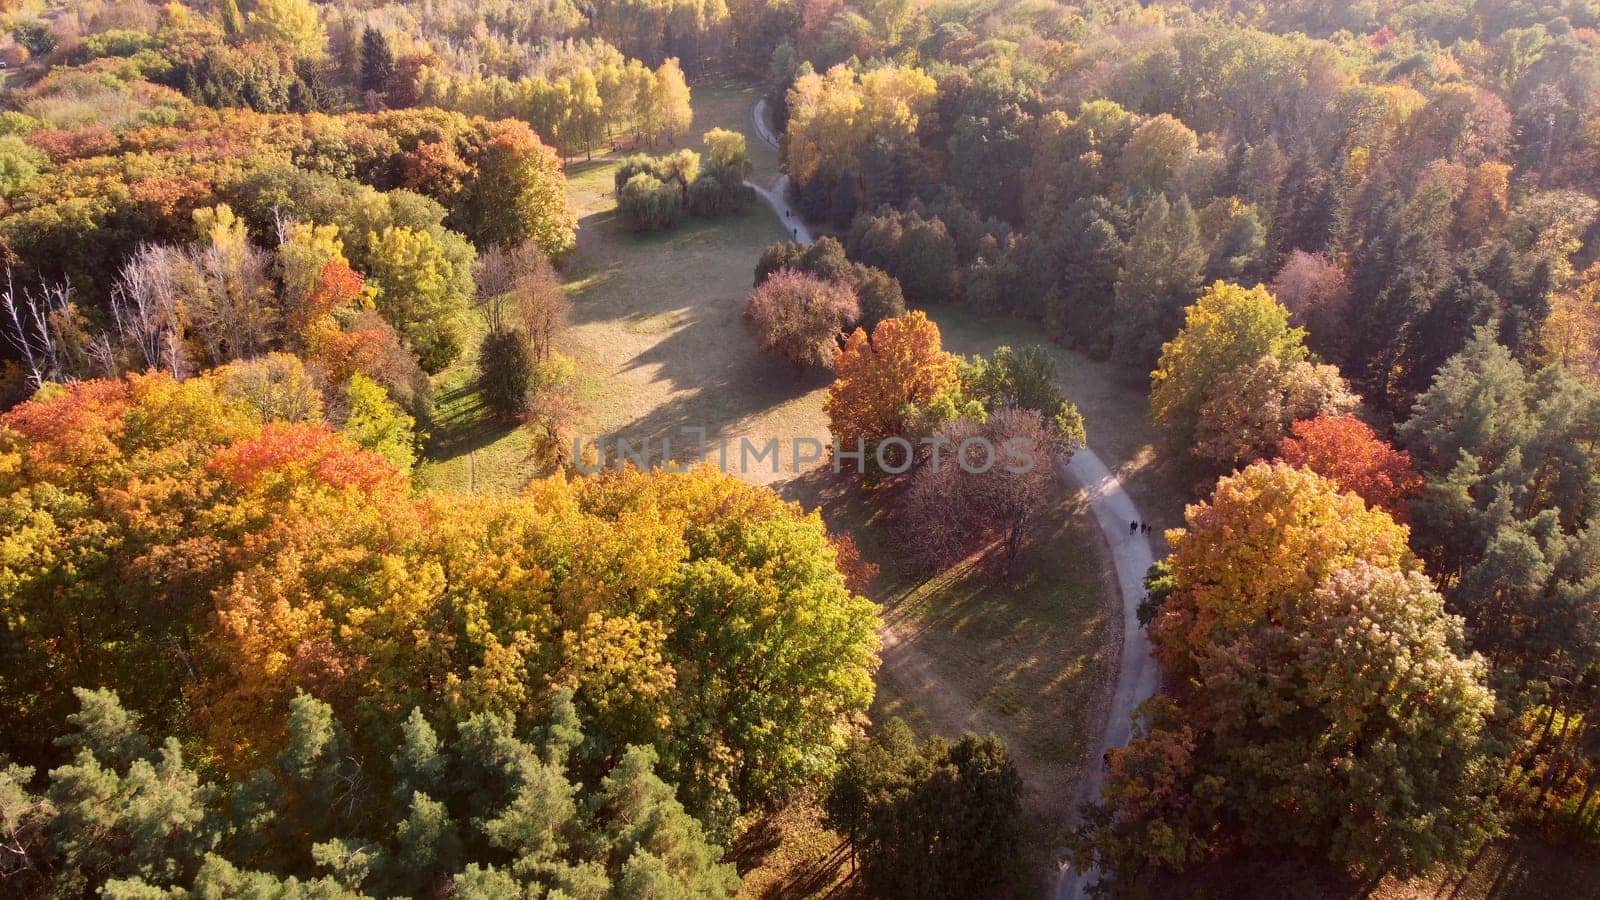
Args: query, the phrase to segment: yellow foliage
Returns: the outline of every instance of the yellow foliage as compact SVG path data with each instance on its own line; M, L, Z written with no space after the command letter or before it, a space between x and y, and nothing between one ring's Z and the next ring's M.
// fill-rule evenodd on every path
M1368 508L1358 495L1341 493L1337 484L1310 471L1279 463L1259 463L1219 480L1210 500L1185 508L1186 527L1167 532L1174 551L1169 560L1176 589L1165 602L1152 630L1160 659L1169 671L1187 675L1209 648L1263 617L1272 617L1285 602L1306 597L1328 574L1363 561L1382 568L1419 569L1408 547L1409 530L1381 510Z

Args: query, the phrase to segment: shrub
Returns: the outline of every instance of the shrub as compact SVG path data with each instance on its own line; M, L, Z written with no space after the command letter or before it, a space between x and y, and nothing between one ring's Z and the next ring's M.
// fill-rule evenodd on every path
M636 233L671 228L680 220L683 209L683 196L676 187L664 183L653 175L641 173L631 177L618 193L618 208L630 228Z
M700 218L715 218L736 214L754 202L754 190L744 183L742 171L732 166L718 166L706 170L690 185L687 197L687 206L690 213Z
M841 335L859 319L860 311L854 291L845 283L827 281L805 273L784 269L750 293L744 313L746 323L758 343L764 350L776 352L799 367L816 366L831 369Z

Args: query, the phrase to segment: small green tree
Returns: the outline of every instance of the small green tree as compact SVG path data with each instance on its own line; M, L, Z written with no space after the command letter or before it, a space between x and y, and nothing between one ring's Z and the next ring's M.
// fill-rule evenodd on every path
M479 350L477 384L484 403L497 415L503 418L514 419L526 411L529 404L529 391L533 383L534 371L534 358L525 336L516 329L491 330L482 340Z

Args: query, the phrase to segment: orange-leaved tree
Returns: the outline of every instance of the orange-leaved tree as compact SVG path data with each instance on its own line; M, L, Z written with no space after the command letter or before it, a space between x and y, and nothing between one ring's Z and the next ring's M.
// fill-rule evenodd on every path
M1358 419L1347 416L1321 416L1294 422L1291 435L1280 442L1278 452L1282 462L1306 468L1334 481L1343 490L1357 494L1370 505L1382 509L1399 521L1407 520L1407 499L1422 486L1422 478L1413 469L1409 454L1378 438L1370 427Z
M924 406L942 393L960 389L958 358L943 350L938 326L919 310L902 317L884 320L876 326L870 338L858 327L834 359L836 377L823 406L830 419L830 430L843 448L852 451L860 440L870 448L890 436L901 435L906 429L905 414L908 407Z
M842 742L841 722L864 713L871 699L879 622L873 604L853 591L821 519L765 489L706 468L689 473L629 472L538 482L517 498L415 493L404 472L311 416L293 423L273 419L273 381L229 392L230 370L177 381L164 373L46 388L0 420L0 624L10 665L0 676L0 702L15 727L0 730L0 753L25 764L54 766L66 757L48 741L75 706L71 688L89 683L114 689L146 723L178 736L218 770L239 776L271 761L291 737L284 712L300 690L323 702L347 725L358 719L392 735L413 706L460 721L479 713L536 721L568 689L598 756L648 744L697 814L777 801L826 772Z

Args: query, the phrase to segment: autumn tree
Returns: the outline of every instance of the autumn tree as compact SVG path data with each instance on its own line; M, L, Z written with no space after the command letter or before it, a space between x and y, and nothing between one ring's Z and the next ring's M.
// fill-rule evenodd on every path
M565 324L571 305L559 278L543 249L533 240L511 248L491 247L481 253L475 266L476 286L485 316L492 329L515 329L524 332L536 360L546 363L551 357L555 335Z
M316 7L308 0L258 0L248 18L247 33L255 39L267 44L283 47L299 57L313 58L323 54L327 38L326 31L319 18Z
M1346 346L1345 321L1349 299L1348 276L1338 265L1319 254L1312 254L1297 250L1291 253L1269 285L1270 293L1289 311L1291 323L1305 330L1307 344L1324 356L1336 359L1341 357Z
M1337 483L1341 490L1357 494L1370 506L1384 510L1398 521L1406 521L1408 499L1420 489L1423 480L1412 468L1409 454L1378 438L1367 423L1349 416L1320 416L1294 422L1290 435L1278 444L1278 457L1287 464L1306 468Z
M822 279L845 282L855 291L860 309L859 325L869 333L883 320L903 316L906 311L906 303L898 280L880 269L850 260L843 245L831 236L822 236L808 246L788 241L768 245L756 266L754 284L758 287L773 274L785 268L810 274Z
M854 292L847 284L789 270L781 270L752 291L746 302L744 316L747 327L763 350L777 353L797 367L833 368L841 336L860 319L860 310Z
M856 178L867 170L870 156L881 160L881 173L870 180L875 183L909 176L921 118L933 110L937 92L936 81L918 68L891 65L858 74L846 65L836 65L823 73L807 72L795 80L787 95L788 122L785 158L804 207L813 218L845 223L852 217L863 196Z
M1288 312L1262 287L1248 289L1218 281L1187 311L1185 325L1175 338L1163 346L1158 368L1152 373L1151 418L1175 447L1186 447L1201 458L1227 467L1248 460L1276 445L1294 421L1326 413L1343 413L1351 410L1356 402L1333 367L1315 365L1302 342L1304 330L1288 326Z
M1254 363L1227 371L1218 379L1200 412L1195 433L1194 456L1222 470L1266 456L1289 431L1295 421L1322 416L1343 416L1359 407L1359 398L1350 392L1336 367L1303 361L1287 365L1273 356L1263 356Z
M646 128L652 137L671 141L688 132L692 124L693 114L690 102L690 90L677 58L669 58L655 71L646 117Z
M1107 787L1076 836L1081 861L1093 857L1124 890L1135 890L1149 876L1222 855L1238 843L1279 847L1330 859L1368 875L1418 876L1440 866L1458 870L1503 826L1495 798L1500 765L1488 724L1495 705L1481 657L1462 655L1462 623L1445 613L1443 600L1423 574L1356 561L1282 598L1274 612L1223 637L1201 660L1192 685L1176 698L1161 695L1144 705L1144 724L1129 747L1112 751Z
M451 214L463 232L478 243L511 247L531 240L550 257L558 258L573 248L578 220L568 200L560 158L525 125L517 122L495 122L486 144L474 159L475 176L465 185Z
M416 458L415 418L408 414L395 403L380 384L362 373L352 373L344 390L340 421L336 422L343 433L359 446L380 456L402 473L410 473Z
M871 449L884 439L903 434L905 407L925 405L942 393L959 388L959 360L942 349L938 325L918 310L904 317L880 321L870 337L859 327L848 339L833 361L836 378L824 402L831 432L843 448L854 450L859 442Z
M1134 129L1119 157L1119 168L1122 178L1132 186L1151 191L1161 191L1177 173L1179 168L1197 149L1197 137L1194 131L1172 116L1164 114L1149 119Z
M1256 463L1218 481L1210 498L1185 510L1185 528L1168 533L1174 549L1170 560L1174 588L1152 626L1160 660L1170 671L1192 675L1213 647L1226 645L1234 635L1269 616L1284 603L1307 594L1329 573L1361 561L1381 567L1411 570L1418 567L1407 545L1407 530L1383 511L1368 508L1358 495L1342 492L1338 484L1310 471L1283 464Z
M472 289L471 270L464 260L456 259L430 232L392 226L367 238L373 249L368 275L376 289L376 306L414 348L425 369L439 371L460 353L458 317L465 311Z
M976 551L998 542L1006 573L1011 573L1033 519L1046 502L1058 476L1058 455L1071 449L1035 410L1004 407L991 412L981 424L963 416L941 427L930 437L936 452L919 467L907 494L901 516L904 542L916 559L929 569L939 570L960 561Z
M780 799L831 767L842 719L866 710L876 661L876 615L870 602L849 592L823 523L770 492L707 469L685 474L634 471L535 482L519 497L418 494L390 463L319 422L261 424L254 410L223 395L217 374L186 379L150 374L54 388L0 417L0 464L7 473L6 532L16 537L1 574L9 588L5 617L20 668L0 683L8 707L22 712L0 747L21 764L55 765L61 758L44 738L66 718L72 684L93 680L114 688L152 724L205 748L213 770L243 779L293 742L293 728L280 712L302 690L361 720L387 735L413 705L462 721L480 713L517 717L569 687L601 757L650 744L687 807L720 830L746 805ZM74 501L47 509L29 499L42 491ZM730 669L707 670L692 660L727 659ZM754 624L730 632L730 614ZM372 751L358 734L353 752Z

